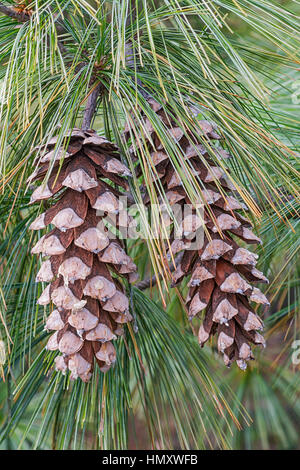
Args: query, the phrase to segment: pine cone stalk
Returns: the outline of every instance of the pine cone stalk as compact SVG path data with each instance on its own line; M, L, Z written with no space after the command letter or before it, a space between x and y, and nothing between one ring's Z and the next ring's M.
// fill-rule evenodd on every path
M203 120L199 122L199 134L183 131L163 106L149 96L148 103L161 121L164 129L176 143L185 159L189 164L201 190L201 202L205 202L203 220L194 206L186 217L179 221L181 228L181 237L175 237L175 229L171 234L171 247L168 257L174 259L179 252L184 253L172 276L172 288L189 275L189 292L186 301L189 319L202 315L203 319L198 336L201 347L216 333L218 350L223 355L224 363L229 367L234 360L241 369L246 369L248 360L253 359L251 344L265 346L264 338L259 332L263 327L263 323L251 306L250 302L269 305L268 300L260 290L251 284L268 282L266 277L256 269L257 255L241 246L241 242L256 244L261 242L251 229L251 223L241 214L248 208L233 195L235 189L222 168L215 163L215 159L220 161L231 157L221 144L222 138L218 133L215 125ZM144 115L143 120L149 136L146 140L147 149L157 173L151 180L160 181L170 205L193 206L173 164L148 118ZM136 146L131 141L132 130L127 126L124 132L124 138L130 145L129 150L133 158L137 158ZM195 246L197 230L203 228L204 221L205 227L202 246ZM139 164L137 170L138 177L142 173ZM149 198L146 194L145 203L150 205ZM140 141L145 142L144 135ZM183 209L179 214L185 214Z
M56 148L58 137L51 138L46 146L40 147L37 157L37 170L29 177L30 182L36 181L41 183L32 193L30 204L45 200L49 208L31 224L30 229L41 230L51 224L53 229L41 238L32 249L32 254L40 254L45 258L36 277L37 282L49 283L38 300L38 304L43 305L51 304L55 307L46 322L46 329L54 331L47 344L47 349L61 352L55 359L56 369L64 373L69 369L71 380L79 377L87 383L93 373L94 357L102 372L106 372L116 360L116 353L113 343L123 332L123 325L132 320L129 310L129 302L119 277L123 276L130 282L136 279L136 267L131 259L126 253L120 239L111 233L104 222L108 218L116 228L120 230L129 223L129 218L119 217L121 189L129 190L126 177L130 176L129 170L121 161L117 147L91 130L83 130L75 128L64 136L68 144L67 149ZM47 184L42 183L48 170L50 174Z

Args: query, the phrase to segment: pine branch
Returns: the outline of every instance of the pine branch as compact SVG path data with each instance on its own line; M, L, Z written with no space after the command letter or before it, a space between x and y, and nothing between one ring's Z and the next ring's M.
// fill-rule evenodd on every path
M91 123L95 113L96 112L97 102L101 89L101 84L98 84L94 90L92 91L88 97L87 102L86 108L84 114L82 125L82 130L86 130L90 128Z
M5 15L17 20L18 21L22 23L24 23L29 20L31 16L29 12L17 10L15 8L6 6L1 2L0 3L0 13L2 13ZM64 28L62 25L55 23L55 26L57 34L61 34L64 32ZM61 41L58 41L57 43L61 53L66 53L66 49L64 45L63 45Z
M25 22L30 19L30 15L25 11L19 11L15 9L12 7L5 6L1 1L0 4L0 12L7 16L8 16L19 21L20 22Z

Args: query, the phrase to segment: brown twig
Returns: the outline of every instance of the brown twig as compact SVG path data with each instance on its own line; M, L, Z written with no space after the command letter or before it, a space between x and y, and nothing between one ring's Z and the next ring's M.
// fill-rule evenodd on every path
M97 105L97 101L101 90L101 84L98 84L95 89L91 92L89 96L88 95L87 103L83 118L82 126L82 130L86 130L89 129L96 110Z
M7 6L0 2L0 13L6 14L5 15L17 20L20 22L25 22L30 19L30 14L25 11L26 10L22 11L17 10L12 7Z

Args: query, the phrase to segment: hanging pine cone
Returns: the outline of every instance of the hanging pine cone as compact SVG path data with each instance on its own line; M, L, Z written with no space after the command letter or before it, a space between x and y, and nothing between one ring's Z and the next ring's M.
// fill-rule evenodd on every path
M37 168L28 181L41 181L31 196L31 203L47 200L48 209L31 224L30 229L39 230L51 224L54 228L41 238L31 251L35 254L41 254L46 257L37 275L36 282L50 282L38 300L39 305L53 304L56 308L47 319L46 329L55 331L48 341L47 346L48 350L59 350L62 355L57 356L55 361L57 370L64 372L70 370L72 379L79 377L84 381L88 381L93 373L94 356L102 372L107 371L116 359L116 352L112 342L123 332L122 325L132 320L129 310L129 302L122 285L114 274L126 276L130 283L136 275L136 267L125 251L120 240L112 235L103 220L104 216L117 216L116 228L121 229L118 216L120 191L114 187L128 188L128 184L124 178L131 175L126 166L121 162L117 147L91 130L85 131L75 129L65 135L65 140L68 144L67 149L55 149L57 137L52 138L47 145L39 149ZM47 184L42 183L47 172L51 173ZM104 179L112 182L114 186L107 183Z
M163 107L152 98L148 98L148 102L176 143L190 166L203 194L201 202L206 202L203 216L205 227L202 247L193 247L197 231L203 227L201 217L195 209L181 221L182 238L171 238L172 260L179 251L182 255L173 275L172 288L186 277L191 275L188 285L189 291L186 301L190 320L204 311L204 318L199 330L199 342L202 347L216 333L218 338L217 343L219 352L223 354L224 362L229 367L234 360L242 370L247 367L247 361L253 358L250 343L265 345L264 339L258 331L263 328L263 324L250 305L249 301L269 305L268 300L259 289L250 284L256 282L268 282L265 276L255 268L258 256L237 244L239 239L250 244L261 243L251 230L251 223L239 211L248 208L232 195L234 187L221 167L217 166L211 156L213 152L219 161L231 156L220 145L221 138L216 131L216 126L206 121L199 121L199 136L185 133L166 112ZM183 187L179 176L148 118L144 115L144 124L151 138L146 138L146 143L157 173L152 179L161 182L170 206L177 204L182 206L192 203ZM139 144L131 145L129 150L135 159L136 150L145 140L145 135ZM131 131L128 125L124 133L125 139L130 142ZM149 197L145 197L145 204L149 203ZM136 170L141 175L141 167Z

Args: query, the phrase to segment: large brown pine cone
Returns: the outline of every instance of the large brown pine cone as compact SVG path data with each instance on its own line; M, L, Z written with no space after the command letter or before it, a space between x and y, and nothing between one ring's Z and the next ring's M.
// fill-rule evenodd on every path
M222 140L218 134L215 125L203 120L199 122L199 134L184 133L164 107L149 97L148 103L161 120L164 129L175 141L185 159L189 164L201 190L201 204L205 203L202 215L191 203L178 174L151 123L144 114L144 125L148 132L148 137L139 138L139 144L136 143L136 131L127 126L124 133L125 139L131 144L129 150L135 159L140 145L146 146L156 170L152 180L160 180L170 205L192 205L192 211L179 222L181 229L181 237L175 237L175 229L171 235L171 252L173 260L178 252L183 252L172 278L172 287L191 274L189 282L189 293L186 301L190 320L204 311L203 321L199 330L199 342L202 347L216 332L219 352L223 354L224 362L229 366L234 360L242 370L247 367L246 361L253 358L250 343L264 345L264 339L257 330L263 329L263 324L250 305L249 301L269 305L268 300L258 288L252 286L253 283L268 282L265 276L255 268L258 256L241 246L241 241L252 244L261 243L251 230L251 224L240 212L248 208L232 195L234 188L225 171L215 163L212 154L220 161L231 156L220 144ZM203 221L206 226L201 244L195 243L197 231L203 229ZM142 170L138 165L137 174L141 176ZM146 194L145 202L150 203ZM130 141L134 135L134 142Z
M130 283L136 276L136 267L131 259L126 253L120 239L114 237L104 221L104 216L116 217L115 229L121 229L118 215L120 208L119 198L122 194L115 186L128 189L128 184L124 178L131 175L128 168L121 162L117 147L91 130L85 131L74 129L65 135L66 151L62 148L56 149L57 137L52 138L46 146L40 147L36 159L38 168L28 180L42 182L31 195L31 203L47 200L48 209L31 224L30 229L39 230L51 224L54 228L41 238L31 251L35 254L41 254L46 257L37 275L37 281L50 283L43 292L38 301L40 305L54 304L55 308L48 318L46 324L46 329L55 331L46 345L49 350L59 350L62 355L56 357L56 368L64 372L70 370L72 379L79 377L84 381L89 381L93 371L94 357L103 373L116 361L116 352L112 342L123 332L123 324L129 322L132 318L129 312L129 302L123 286L118 279L119 275L126 276ZM48 170L50 174L47 184L42 183ZM125 225L130 222L127 218Z

